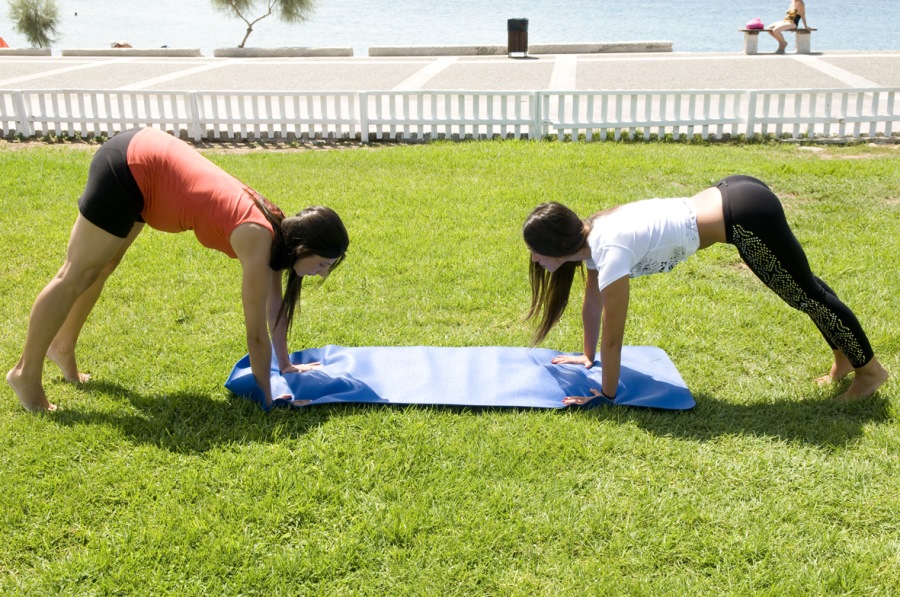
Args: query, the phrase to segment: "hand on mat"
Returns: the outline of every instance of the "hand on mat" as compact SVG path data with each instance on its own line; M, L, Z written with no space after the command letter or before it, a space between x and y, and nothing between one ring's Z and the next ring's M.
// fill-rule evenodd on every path
M311 400L298 399L291 395L286 393L273 399L272 403L269 406L269 408L275 406L275 403L281 401L289 403L289 405L294 406L303 406L312 402Z
M312 362L314 363L302 364L292 364L286 368L281 371L282 374L295 373L301 373L317 369L321 367L321 362Z
M563 403L566 405L584 405L591 401L603 396L602 391L591 387L590 391L593 396L570 396L563 399Z
M593 366L594 362L582 354L577 356L567 355L561 355L554 358L550 361L554 364L580 364L589 369Z

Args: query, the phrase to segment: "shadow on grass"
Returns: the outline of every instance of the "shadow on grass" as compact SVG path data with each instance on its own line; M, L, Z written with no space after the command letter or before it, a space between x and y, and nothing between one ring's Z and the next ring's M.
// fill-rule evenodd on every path
M296 409L287 408L265 413L252 401L232 395L227 405L201 393L143 394L116 384L92 381L84 386L85 394L104 394L108 399L128 401L130 407L120 411L61 409L51 417L60 425L103 425L117 429L132 442L156 446L178 453L201 453L222 445L276 441L300 437L333 417L356 412L361 409L384 408L390 409L421 408L450 412L501 415L524 412L532 409L509 408L343 403L328 404ZM709 441L723 436L748 435L803 443L824 448L834 448L850 444L863 436L866 425L891 421L894 417L888 398L877 394L870 399L854 403L840 403L830 396L762 403L738 404L700 393L695 396L698 405L691 411L667 411L629 407L602 406L583 410L576 415L623 423L632 423L656 435L698 441Z
M850 444L863 436L866 427L874 423L885 423L894 419L888 398L878 394L866 400L852 403L842 403L829 396L795 400L775 401L768 403L737 404L720 400L710 395L694 395L698 405L691 411L674 412L643 410L631 408L600 408L585 412L585 416L594 416L604 419L631 422L656 435L699 441L706 441L729 435L747 435L779 439L790 442L798 442L825 448L834 448Z
M91 381L81 387L88 400L91 394L104 395L104 401L123 403L121 410L63 407L51 416L54 422L66 426L89 425L106 426L120 431L129 441L155 446L179 453L201 453L221 445L259 442L278 441L301 436L325 422L331 416L333 409L303 410L303 414L290 412L285 409L276 409L267 414L262 411L256 403L234 396L225 405L208 394L187 392L160 394L144 394L114 383L99 381Z

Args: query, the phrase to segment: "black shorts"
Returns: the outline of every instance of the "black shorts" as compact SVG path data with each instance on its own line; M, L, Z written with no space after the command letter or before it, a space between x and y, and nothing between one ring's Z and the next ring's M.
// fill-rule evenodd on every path
M113 235L122 238L126 238L136 222L143 222L141 215L144 205L144 198L127 164L127 148L134 135L142 129L131 129L115 135L98 149L90 164L88 179L85 189L78 203L80 213L90 222Z

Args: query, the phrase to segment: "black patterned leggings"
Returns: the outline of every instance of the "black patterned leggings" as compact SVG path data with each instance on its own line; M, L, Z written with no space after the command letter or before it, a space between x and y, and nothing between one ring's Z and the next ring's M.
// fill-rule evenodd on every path
M868 339L856 317L827 284L813 274L803 250L789 227L780 201L764 182L751 177L738 175L724 178L716 184L722 195L727 242L736 246L742 259L761 281L792 307L808 315L817 327L832 350L839 349L856 369L873 359L874 354Z

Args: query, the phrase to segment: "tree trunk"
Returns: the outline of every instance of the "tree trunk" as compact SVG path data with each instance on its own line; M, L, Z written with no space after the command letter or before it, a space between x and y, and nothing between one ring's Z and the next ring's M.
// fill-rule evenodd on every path
M246 33L243 39L239 45L238 47L240 48L244 48L246 42L250 35L253 31L253 29L252 25L249 25L246 31Z

